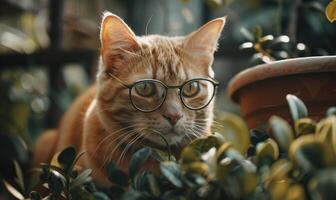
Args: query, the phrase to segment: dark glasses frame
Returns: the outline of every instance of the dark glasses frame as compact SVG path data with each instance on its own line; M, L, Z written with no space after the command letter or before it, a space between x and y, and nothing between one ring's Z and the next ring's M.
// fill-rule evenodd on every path
M116 80L125 87L129 88L129 96L132 106L136 109L140 111L145 113L149 113L154 111L158 109L162 106L166 99L168 91L168 89L177 89L179 90L179 94L182 104L187 108L191 110L200 110L208 106L213 99L215 95L217 89L219 85L218 81L205 78L197 78L191 79L187 81L181 85L175 86L168 86L161 81L154 79L142 79L137 81L130 85L125 83L117 77L110 72L106 71L105 73L111 78L112 78ZM150 81L155 82L162 85L165 89L165 94L163 99L161 103L156 107L150 110L145 110L140 108L135 105L132 99L132 90L135 85L145 81ZM182 95L183 97L182 91L183 87L187 84L194 81L197 81L200 80L208 81L213 84L214 90L214 91L211 97L207 103L208 104L206 104L199 108L194 108L187 105L184 101Z

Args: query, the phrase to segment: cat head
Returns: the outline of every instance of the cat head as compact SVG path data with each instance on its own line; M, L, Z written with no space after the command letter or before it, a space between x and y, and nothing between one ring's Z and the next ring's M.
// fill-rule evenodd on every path
M180 96L179 87L168 89L163 103L157 110L150 112L142 112L135 108L134 103L151 105L156 102L150 102L133 88L132 93L135 97L131 100L128 86L142 79L155 79L168 86L179 86L191 79L196 78L214 79L214 73L211 66L213 62L213 55L217 47L218 40L225 23L225 18L220 18L213 20L186 36L180 37L169 37L157 35L136 36L121 18L110 13L105 13L102 21L100 37L101 43L101 60L97 77L98 87L97 98L98 116L105 129L111 134L117 134L120 140L128 144L132 143L136 144L141 143L158 147L165 147L166 143L162 138L163 135L170 145L183 146L192 139L209 133L213 114L213 100L205 107L199 110L195 110L188 108L184 105ZM162 95L156 86L140 85L139 90L157 93L152 95ZM202 91L205 95L210 92L205 85Z

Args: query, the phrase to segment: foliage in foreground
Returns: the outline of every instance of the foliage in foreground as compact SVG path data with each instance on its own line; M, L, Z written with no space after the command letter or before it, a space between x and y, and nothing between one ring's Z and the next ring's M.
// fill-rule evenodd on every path
M250 130L250 139L247 129L242 122L233 117L218 119L224 125L224 129L216 128L217 132L206 138L197 139L183 149L180 159L176 160L169 152L165 152L150 148L144 148L137 151L132 157L128 175L119 169L116 164L110 163L107 168L108 179L115 184L111 188L97 189L92 182L90 168L80 172L74 166L81 154L77 155L75 149L70 147L55 155L51 164L43 164L33 175L29 175L30 185L26 179L27 173L21 170L20 165L14 162L16 175L13 182L4 180L4 185L11 194L18 199L126 199L276 199L299 199L317 199L332 200L336 199L336 191L332 188L336 187L336 108L330 108L327 113L327 117L318 122L307 117L308 112L303 102L294 96L288 94L287 99L294 124L293 127L285 120L277 116L271 117L269 121L269 132ZM140 171L141 166L148 158L153 158L159 161L161 174L158 176L149 171ZM43 195L32 189L39 181L46 191Z

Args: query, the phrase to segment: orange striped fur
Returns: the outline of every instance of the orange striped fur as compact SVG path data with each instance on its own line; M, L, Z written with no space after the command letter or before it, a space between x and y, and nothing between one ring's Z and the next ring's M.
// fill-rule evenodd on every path
M136 36L120 18L110 13L104 13L101 29L101 55L96 84L75 101L64 115L58 129L49 131L41 136L37 142L34 163L49 162L54 153L61 150L70 145L76 147L78 152L86 151L85 155L81 158L78 164L84 168L92 168L94 179L97 184L106 186L110 184L106 177L105 166L111 160L116 162L122 169L126 170L133 150L145 145L153 145L164 148L165 143L158 135L148 130L159 132L165 136L171 146L175 146L177 151L194 138L204 136L210 133L210 126L212 122L213 110L213 101L204 109L196 111L187 109L182 103L176 90L169 90L164 104L156 111L149 113L143 113L136 110L131 105L127 89L122 84L106 75L105 71L109 71L125 83L130 84L140 79L149 78L160 80L167 85L179 85L192 78L202 78L214 77L214 73L211 67L213 60L213 54L217 47L217 41L225 22L225 18L220 18L213 20L194 32L184 37L167 37L158 35ZM171 124L162 116L166 113L171 113L181 115L173 130ZM146 164L146 168L156 170L156 164L152 160Z

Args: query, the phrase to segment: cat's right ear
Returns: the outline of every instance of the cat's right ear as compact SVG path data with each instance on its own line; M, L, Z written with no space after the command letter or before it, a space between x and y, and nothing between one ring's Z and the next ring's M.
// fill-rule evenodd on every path
M128 52L133 52L139 48L139 44L137 43L136 36L134 33L121 18L109 12L105 12L103 18L101 26L100 36L101 44L101 52L104 64L108 66L112 63L115 57Z

